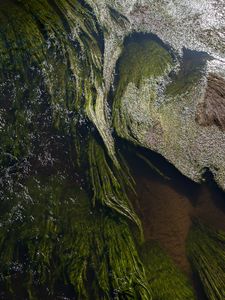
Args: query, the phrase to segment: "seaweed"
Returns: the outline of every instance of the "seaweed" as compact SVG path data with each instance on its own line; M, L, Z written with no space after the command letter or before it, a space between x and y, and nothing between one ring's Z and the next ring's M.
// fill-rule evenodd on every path
M188 280L184 274L177 267L172 260L160 246L156 242L152 241L148 241L142 246L141 251L141 256L143 260L144 264L146 268L146 274L151 292L153 300L183 300L188 299L186 300L196 299L194 292Z
M51 295L57 295L57 283L63 280L64 286L73 286L73 294L79 299L133 299L150 299L144 268L138 255L131 231L125 219L103 209L93 209L85 191L72 183L64 176L59 174L52 176L33 176L27 180L22 190L15 194L9 195L11 207L1 218L0 239L0 254L1 276L5 285L10 285L10 279L13 294L13 279L22 276L24 289L30 299L39 299L38 290L42 287L47 287ZM89 280L90 274L92 274L91 284Z
M89 169L91 185L93 189L93 201L94 203L98 201L101 205L109 207L137 224L141 231L141 224L139 219L135 213L127 196L127 190L133 190L134 182L124 161L118 168L110 162L109 156L107 159L107 153L105 153L104 148L92 137L89 142L88 154L89 156Z
M194 269L197 273L203 286L205 293L210 300L220 300L224 299L225 295L225 233L222 231L214 229L202 223L198 220L195 221L189 235L187 243L187 247L188 255L192 264Z

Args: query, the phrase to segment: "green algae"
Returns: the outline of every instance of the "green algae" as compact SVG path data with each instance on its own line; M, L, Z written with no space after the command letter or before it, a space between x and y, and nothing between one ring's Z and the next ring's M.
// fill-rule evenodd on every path
M145 99L146 103L146 111L150 105L146 102L150 101L155 102L157 95L157 91L156 82L166 75L173 64L173 58L169 51L156 41L147 38L143 38L138 42L128 42L118 62L118 82L113 100L113 125L118 135L131 139L133 143L137 143L134 136L132 136L131 130L132 126L136 126L129 117L122 109L122 99L126 90L130 87L134 95L130 95L130 107L135 101L135 95L147 81L151 84L151 92L150 90L148 99ZM137 126L142 126L142 124L137 124ZM141 135L142 130L139 131ZM137 90L135 93L135 87Z
M133 189L133 180L122 157L115 158L114 150L109 147L110 135L105 126L104 112L102 106L105 96L103 92L104 85L102 71L103 50L101 44L102 32L92 11L84 1L69 0L51 1L22 1L9 1L0 5L0 18L1 22L0 35L0 81L7 86L3 95L4 125L1 129L0 142L1 147L0 160L1 168L8 169L6 155L11 155L17 162L40 150L35 143L36 136L41 136L46 128L71 137L69 162L73 165L74 150L81 169L87 167L86 178L91 190L87 194L60 174L48 177L32 176L25 181L25 189L21 191L13 190L13 194L7 195L8 203L1 209L0 251L1 280L6 291L14 295L13 282L17 276L22 276L23 287L29 299L42 299L38 291L41 286L48 289L50 294L55 295L58 283L71 287L76 299L151 299L150 286L154 299L195 299L192 292L183 276L161 250L149 250L147 256L143 255L147 273L140 258L129 226L131 220L141 229L140 221L135 213L126 192ZM116 113L120 106L121 98L129 83L133 83L138 89L145 79L155 80L159 77L164 76L173 62L172 57L166 49L154 41L144 41L140 43L130 43L120 60L119 67L120 76L113 107L114 124L118 133L119 123ZM127 19L111 10L111 17L117 22L126 23ZM150 97L151 101L155 101L156 91L152 89ZM96 138L96 132L100 133L105 145ZM44 113L48 122L41 125ZM85 126L86 137L81 133ZM125 126L130 122L125 119Z
M24 189L16 195L11 195L11 209L1 217L0 240L0 246L1 278L7 278L7 283L11 282L13 293L13 280L15 273L12 267L22 265L23 284L30 299L38 299L38 287L45 285L53 293L57 283L64 278L64 284L72 286L77 299L134 299L150 299L144 269L138 255L131 232L127 223L124 219L101 209L101 211L93 209L86 193L63 176L59 174L52 176L36 176L28 179ZM93 278L91 284L87 281L90 273ZM20 208L15 211L15 207Z
M89 152L89 164L90 176L93 189L94 193L93 199L94 203L98 201L101 205L109 207L113 209L119 213L125 216L129 219L135 222L141 230L140 221L137 216L134 212L130 202L127 196L127 189L133 189L133 180L128 171L125 163L118 168L111 163L110 165L109 157L107 160L107 155L104 150L101 146L95 139L91 139L89 145L88 154Z
M183 300L188 299L186 300L196 299L192 288L188 280L184 274L176 267L173 261L159 245L155 242L146 242L142 247L141 252L141 256L143 260L144 264L146 268L146 274L151 291L153 300Z
M173 62L171 54L162 46L157 42L152 40L144 39L140 42L130 42L126 45L123 53L119 61L119 65L118 69L119 73L119 81L116 93L116 98L120 98L128 84L128 83L132 82L139 88L142 81L146 79L159 77L164 75L167 69Z
M220 300L224 299L225 295L225 263L224 265L225 257L225 234L223 231L215 230L205 225L199 221L195 221L195 222L189 234L187 246L188 255L195 271L196 271L200 279L204 289L205 293L210 300Z
M14 297L13 280L18 277L22 279L24 292L29 299L41 299L39 289L48 289L50 294L57 293L57 285L60 283L73 289L73 295L79 299L150 299L144 270L128 225L131 220L142 227L127 197L127 188L131 188L132 180L125 165L114 164L111 156L107 154L107 145L96 142L94 126L105 137L96 117L99 107L98 96L103 84L102 71L102 58L101 31L90 8L85 2L64 0L56 1L41 0L28 2L21 0L1 4L0 9L1 16L0 43L1 66L0 79L4 87L2 91L4 120L0 138L1 148L1 168L7 172L9 165L6 156L14 157L16 161L33 159L43 151L39 144L43 136L55 134L69 136L71 142L68 159L71 165L77 165L72 160L75 156L81 168L88 166L86 181L90 183L92 203L87 195L72 184L68 184L61 174L45 177L29 175L25 181L22 190L10 187L5 193L2 210L0 234L1 280L7 294L11 292L10 297Z
M136 42L130 43L127 47L127 51L125 55L122 59L120 71L121 71L121 77L129 74L130 78L126 80L134 83L138 86L140 85L140 81L146 78L162 76L168 64L172 64L172 58L169 52L165 48L154 41L149 40L145 40L141 43L134 43ZM125 68L123 67L128 67L128 71L124 73ZM131 64L128 63L131 62Z
M37 112L38 92L51 107L52 121L54 127L59 129L70 127L65 123L69 119L72 128L77 127L71 123L77 123L84 105L85 97L82 87L87 79L90 83L88 87L92 91L92 86L96 86L102 70L101 63L102 55L98 38L100 34L95 18L89 9L85 7L78 1L44 1L16 1L1 5L0 9L1 17L0 43L1 69L1 82L6 85L5 90L10 90L11 94L6 94L6 103L13 115L11 122L5 122L7 127L2 130L8 133L15 130L16 140L8 141L10 147L15 149L13 155L25 157L24 151L20 151L21 146L16 144L27 144L27 154L29 150L29 141L23 142L24 137L28 138L28 133L33 131L28 121L22 115L27 107ZM72 120L68 115L74 115ZM0 144L6 144L3 139Z

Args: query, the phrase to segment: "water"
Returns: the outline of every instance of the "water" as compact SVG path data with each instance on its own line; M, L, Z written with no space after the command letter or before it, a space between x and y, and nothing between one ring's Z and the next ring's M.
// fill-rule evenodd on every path
M118 146L128 161L131 170L136 182L136 187L137 197L131 194L135 208L142 222L146 241L153 240L158 241L161 245L172 258L175 263L191 280L199 295L197 299L202 300L206 299L203 293L198 279L193 273L186 255L186 240L193 218L199 218L217 229L225 230L225 194L215 184L209 174L206 173L206 182L201 184L194 183L185 177L163 158L155 153L120 142ZM25 176L26 178L33 177L47 182L49 177L54 176L58 177L66 188L75 190L82 185L82 178L78 174L74 177L75 171L71 166L67 165L63 151L64 143L59 141L52 145L55 153L52 157L55 162L50 166L42 166L38 163L33 163L31 172ZM66 286L61 282L57 282L57 293L52 295L46 288L40 286L38 294L38 298L50 299L74 299L72 287ZM17 296L17 300L27 299L26 293L21 284L24 275L18 270L15 274L15 279L14 292ZM21 202L25 210L21 209L26 221L26 210L30 211L29 204L32 208L33 212L30 214L39 218L39 213L43 214L40 206L34 206L33 200L38 203L39 199L34 197L26 203ZM163 176L148 166L137 154L149 158ZM72 210L74 206L73 200L66 205L65 210ZM3 293L0 299L12 299ZM22 270L26 265L26 260L21 260ZM16 224L15 213L12 222ZM3 215L3 204L1 204L1 210ZM41 180L42 189L44 188L44 184ZM49 146L48 151L52 150Z
M147 241L152 239L158 241L161 245L173 259L175 263L190 279L197 293L199 300L203 300L207 299L204 293L200 282L190 265L186 252L186 240L193 221L196 217L214 228L225 231L225 193L217 187L211 174L206 171L205 178L205 182L198 184L193 182L181 174L178 170L165 160L162 156L142 148L136 148L130 145L128 146L133 150L124 153L130 164L136 183L137 198L134 198L134 204L143 224L145 238ZM159 173L152 169L141 159L137 153L141 153L141 155L148 158L164 177L160 176Z
M18 42L14 30L12 39L16 40L15 47L9 47L8 42L2 46L13 70L2 72L0 114L1 152L0 179L0 226L1 256L0 299L6 300L43 299L77 299L77 291L103 294L104 288L112 299L116 299L138 294L138 288L143 285L145 278L139 269L140 263L139 256L132 238L133 233L129 226L130 222L114 207L130 211L126 201L116 207L112 205L123 190L119 183L128 178L118 178L116 170L94 125L88 120L84 106L85 101L98 93L98 83L102 83L100 63L104 49L103 36L99 26L93 34L91 30L96 21L93 14L88 14L88 18L94 18L76 41L81 29L76 22L75 11L67 18L63 9L50 1L41 9L45 17L39 22L36 7L32 7L29 22L23 23L24 11L15 5L15 1L8 1L13 8L14 15L11 19L14 28L18 24ZM137 197L130 193L135 208L142 222L145 241L156 240L166 250L177 266L192 280L201 300L201 288L194 275L186 255L186 239L193 219L198 218L215 228L225 230L225 214L224 193L219 190L206 170L206 182L202 184L195 184L183 176L163 158L150 151L133 147L122 141L116 148L124 148L123 152L136 182ZM184 77L194 67L203 65L209 57L206 53L184 50L184 64L178 77ZM2 14L5 26L4 36L11 33L7 17L10 12L6 3L1 4ZM147 36L139 34L126 39L125 44L133 40L141 42ZM157 42L167 50L172 51L170 47L165 45L155 36L149 34L148 38ZM149 158L155 167L150 169L141 159L140 155ZM98 151L92 153L90 149L90 140L96 142ZM83 18L83 8L90 9L84 1L79 1L82 14L77 16ZM34 32L40 35L40 44L33 43ZM94 45L92 55L85 57L85 47L89 49ZM80 79L73 71L72 67L82 74ZM93 169L98 170L91 179L90 173ZM84 84L92 78L91 87ZM108 197L100 197L103 190ZM95 106L95 97L89 101ZM126 26L126 22L122 19L121 26ZM21 1L29 11L26 1ZM105 126L105 118L99 129ZM93 198L93 194L97 194L100 199ZM201 7L197 5L194 9L198 11ZM53 12L58 16L52 19ZM127 176L126 171L119 175ZM89 93L85 94L84 85ZM75 130L77 123L80 130ZM27 61L28 56L33 62ZM93 183L98 183L97 188Z

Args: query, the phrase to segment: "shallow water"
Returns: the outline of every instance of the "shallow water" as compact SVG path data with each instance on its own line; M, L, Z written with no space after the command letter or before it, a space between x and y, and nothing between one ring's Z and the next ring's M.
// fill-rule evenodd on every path
M195 183L184 176L161 156L148 150L138 148L162 173L167 178L163 178L143 162L143 160L133 154L128 153L128 157L136 183L137 200L136 205L143 223L146 239L152 238L157 239L164 244L173 257L176 262L186 273L189 269L187 261L183 254L185 240L193 218L199 218L216 229L225 230L225 193L217 187L209 173L205 175L205 182L200 184Z
M205 296L198 278L191 268L186 252L186 241L193 219L197 218L216 229L225 230L225 193L218 188L210 174L206 174L206 178L204 183L200 184L195 183L185 177L162 157L155 153L142 149L138 149L144 156L149 158L152 163L163 173L166 179L161 176L148 166L138 157L134 154L137 149L133 148L132 153L127 154L136 183L137 198L133 201L142 222L144 231L145 240L156 240L166 251L172 258L175 263L182 271L188 275L196 291L199 300L206 300Z

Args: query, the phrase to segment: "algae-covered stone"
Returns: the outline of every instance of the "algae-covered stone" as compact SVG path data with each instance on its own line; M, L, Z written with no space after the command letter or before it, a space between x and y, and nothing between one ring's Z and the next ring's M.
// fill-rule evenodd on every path
M171 45L171 51L179 55L180 69L185 69L182 64L185 54L185 49L193 50L193 56L204 53L208 53L213 61L205 63L204 71L200 72L193 69L192 72L179 72L175 68L174 72L180 74L172 82L168 82L165 92L165 97L161 97L156 101L160 103L174 102L155 115L155 110L159 107L146 107L150 97L146 94L155 94L155 89L151 82L145 85L143 80L141 89L137 90L134 85L128 84L127 91L123 88L124 82L121 83L124 97L119 110L114 115L115 126L118 134L136 143L158 152L171 162L185 175L196 181L200 181L205 169L209 169L213 173L215 180L225 190L224 141L224 134L216 126L204 128L195 124L196 115L199 105L204 106L204 96L207 89L208 72L212 72L216 76L224 78L225 74L224 53L225 38L224 33L224 4L222 0L216 2L203 0L199 2L195 0L189 2L185 1L129 1L99 0L98 2L89 0L100 22L106 29L105 37L104 70L104 79L106 83L106 94L109 90L110 82L112 83L115 71L116 62L122 50L122 44L126 36L135 32L154 33L165 43ZM134 62L130 61L126 67L130 72L130 76L136 73L136 68L131 71ZM147 64L142 64L142 58L139 57L144 73ZM216 115L216 121L218 112L215 107L212 115ZM112 17L111 8L117 11ZM223 119L224 108L219 113ZM190 59L186 66L193 65ZM194 61L198 66L198 58ZM158 87L163 84L159 81ZM114 109L118 109L117 104Z

